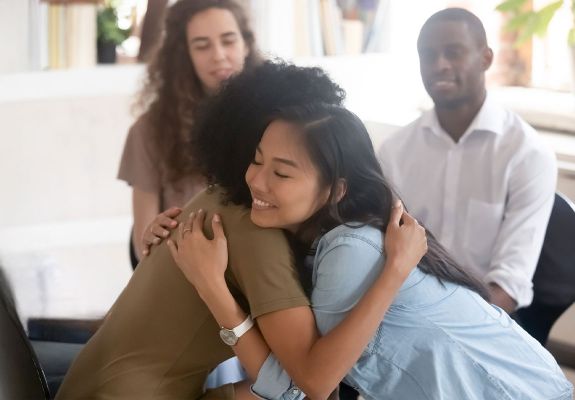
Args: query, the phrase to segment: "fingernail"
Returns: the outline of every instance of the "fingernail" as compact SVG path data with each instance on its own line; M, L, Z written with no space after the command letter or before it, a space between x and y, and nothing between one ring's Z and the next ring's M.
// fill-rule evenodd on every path
M148 255L148 250L143 250L143 252L142 252L144 256Z
M214 214L213 218L213 222L214 221L219 223L220 221L220 216L218 214Z
M189 214L189 218L193 218L195 214L195 212L193 211Z
M177 226L177 221L173 221L169 224L174 227Z
M198 210L198 214L203 213L203 211L204 210L200 209Z
M165 238L166 237L169 235L169 232L165 230L165 231L162 232L162 234Z
M154 244L156 244L160 243L160 239L158 238L154 238L153 241Z
M173 242L171 239L167 241L168 246L169 245L172 245L173 243Z
M394 208L398 208L401 207L401 201L398 199L396 199L394 203Z

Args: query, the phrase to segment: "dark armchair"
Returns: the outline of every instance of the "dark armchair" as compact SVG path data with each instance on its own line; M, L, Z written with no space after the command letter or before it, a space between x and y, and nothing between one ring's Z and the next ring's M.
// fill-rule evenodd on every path
M533 280L534 297L531 306L518 310L517 314L520 322L524 329L549 349L557 359L560 364L575 368L575 346L550 340L548 341L549 332L556 321L575 301L575 205L564 195L557 193L548 225L540 257Z
M42 400L50 398L48 387L43 371L18 317L10 287L2 271L0 269L0 399Z

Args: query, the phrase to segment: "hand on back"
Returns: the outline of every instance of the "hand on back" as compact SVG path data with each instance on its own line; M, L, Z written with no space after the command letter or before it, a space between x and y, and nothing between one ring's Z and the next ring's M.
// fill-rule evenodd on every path
M227 267L228 257L227 242L219 214L214 214L211 221L214 237L211 241L204 234L203 229L206 213L201 210L191 213L187 221L180 224L175 239L169 239L167 244L175 261L186 277L189 282L193 284L201 295L203 290L208 290L216 285L225 284L224 274Z
M402 203L398 201L392 209L389 222L386 230L384 247L388 263L400 279L404 280L417 265L421 259L427 252L427 240L425 228L418 224L416 220L404 210Z
M144 257L150 254L151 246L160 244L163 240L167 238L172 230L177 228L179 222L175 219L182 211L182 209L177 207L172 207L157 215L151 223L146 228L142 238L142 244L143 250L142 254Z

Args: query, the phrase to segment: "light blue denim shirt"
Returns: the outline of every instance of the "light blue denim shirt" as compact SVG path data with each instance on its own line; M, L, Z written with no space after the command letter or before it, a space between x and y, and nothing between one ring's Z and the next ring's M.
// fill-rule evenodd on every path
M408 400L431 399L564 400L573 398L573 388L561 371L553 357L510 318L504 311L486 302L476 293L455 284L444 283L416 268L408 277L363 354L344 379L346 383L357 389L366 400ZM380 274L384 261L382 248L383 234L373 227L352 228L341 225L321 237L313 264L313 288L311 302L319 330L324 335L340 323ZM292 382L273 355L270 355L262 367L252 389L254 393L266 399L300 399L305 396Z

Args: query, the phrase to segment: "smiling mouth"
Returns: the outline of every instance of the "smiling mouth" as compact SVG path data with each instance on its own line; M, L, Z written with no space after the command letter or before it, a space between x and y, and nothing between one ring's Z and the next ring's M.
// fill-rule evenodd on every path
M226 79L230 77L233 73L234 72L230 69L219 69L221 70L216 70L212 72L212 75L220 79Z
M441 90L448 89L452 89L456 87L456 82L452 80L437 80L432 82L431 86L435 89Z
M264 210L274 208L276 207L272 204L256 198L253 198L252 203L252 209L260 210Z

